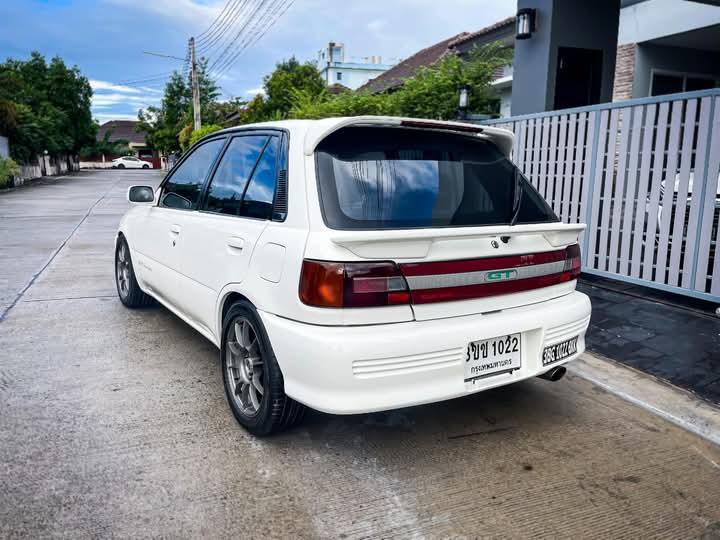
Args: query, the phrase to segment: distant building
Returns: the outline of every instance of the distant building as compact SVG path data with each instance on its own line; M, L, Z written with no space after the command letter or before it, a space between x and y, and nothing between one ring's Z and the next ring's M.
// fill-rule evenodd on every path
M346 56L344 43L331 42L318 53L318 68L327 86L340 85L353 90L362 86L370 80L380 75L392 67L392 64L383 64L381 56L372 56L363 58L359 61L350 61Z
M512 47L514 42L515 26L515 17L510 17L474 32L463 32L436 43L412 55L369 82L362 88L373 93L391 92L401 87L405 80L416 75L420 68L431 66L447 56L455 54L463 57L476 46L481 46L492 43L500 43L505 46ZM496 77L492 84L498 92L500 99L501 114L509 116L511 96L512 72L512 64L496 71Z
M128 141L129 150L133 152L136 157L152 164L154 168L160 168L160 160L156 152L147 143L146 138L147 134L137 129L139 122L130 120L111 120L99 126L96 138L97 141L103 141L106 134L110 131L109 142L113 142L123 140ZM106 159L111 159L119 156L106 156Z

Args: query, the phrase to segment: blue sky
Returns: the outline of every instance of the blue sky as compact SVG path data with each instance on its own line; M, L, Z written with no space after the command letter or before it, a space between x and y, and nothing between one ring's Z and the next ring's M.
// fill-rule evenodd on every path
M121 82L149 77L182 67L182 62L146 55L142 51L152 51L184 57L188 37L200 34L216 19L227 0L0 0L0 57L26 58L35 49L49 57L59 54L69 65L77 65L94 87L93 114L101 123L110 119L136 118L138 109L159 102L162 92L162 80L131 88ZM381 55L384 60L403 58L440 40L463 31L474 31L513 14L516 7L516 0L297 0L278 22L255 46L247 50L219 81L224 97L252 97L261 85L263 76L272 71L275 62L294 55L301 60L313 60L325 42L334 41L345 42L347 55L354 57ZM210 51L210 60L220 53Z

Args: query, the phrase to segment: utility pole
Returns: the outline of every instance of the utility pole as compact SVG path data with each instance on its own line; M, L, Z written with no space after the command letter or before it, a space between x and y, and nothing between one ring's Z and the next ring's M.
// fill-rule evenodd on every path
M190 37L191 61L191 69L192 91L193 113L193 118L194 130L199 130L201 127L200 102L200 97L198 73L194 37Z

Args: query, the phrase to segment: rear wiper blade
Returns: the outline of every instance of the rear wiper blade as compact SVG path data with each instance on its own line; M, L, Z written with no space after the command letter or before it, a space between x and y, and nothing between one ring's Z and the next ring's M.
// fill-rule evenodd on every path
M520 172L516 168L515 173L515 180L513 192L513 202L512 213L510 221L510 226L515 225L519 216L523 194L524 190L522 189L521 180L521 176Z

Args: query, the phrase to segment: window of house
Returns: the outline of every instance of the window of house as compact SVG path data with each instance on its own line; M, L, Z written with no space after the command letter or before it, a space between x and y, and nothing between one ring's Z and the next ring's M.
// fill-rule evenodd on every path
M343 73L341 72L337 72L336 75L336 80L341 82Z
M711 77L693 76L680 73L653 72L652 76L651 91L651 95L655 96L715 88L717 85L718 81Z

